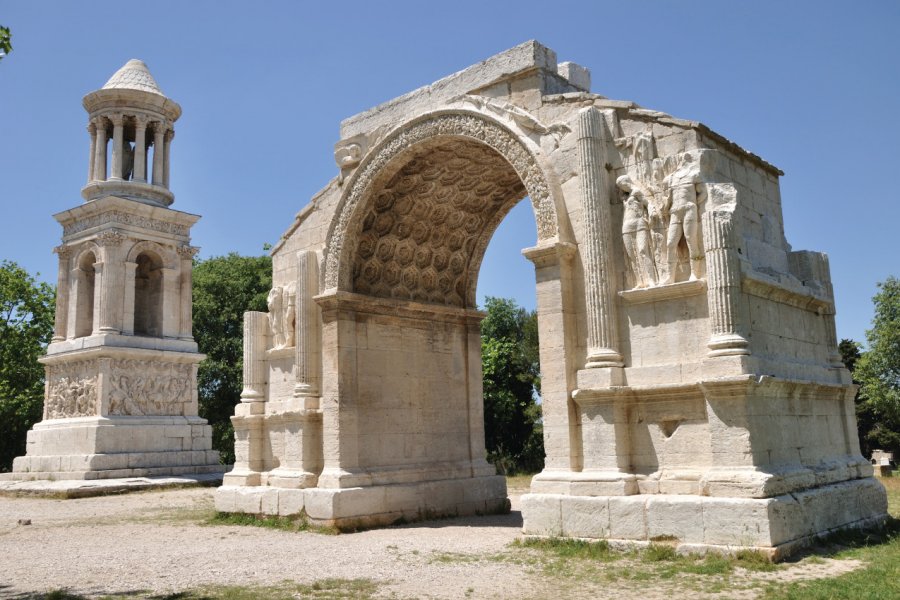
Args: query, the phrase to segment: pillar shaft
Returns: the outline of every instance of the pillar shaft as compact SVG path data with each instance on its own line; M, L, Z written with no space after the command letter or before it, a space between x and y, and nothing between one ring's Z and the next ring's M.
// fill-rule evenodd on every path
M705 252L707 264L708 300L711 330L711 337L709 342L710 356L748 354L748 343L743 335L739 316L740 268L734 238L733 216L731 212L710 210L704 213L702 220L703 224Z
M113 138L112 161L111 172L109 178L113 180L119 180L123 178L122 171L123 167L124 121L124 117L120 115L115 115L110 117L113 123Z
M181 277L180 308L180 328L179 337L188 340L192 339L192 262L194 254L197 252L197 248L185 245L179 248L178 252L181 258Z
M107 128L105 119L101 117L96 120L96 139L94 165L95 168L93 180L97 181L106 181L106 166L108 135Z
M94 292L92 300L92 328L91 335L95 335L100 333L101 320L100 316L102 308L102 301L103 295L102 291L107 279L103 262L96 262L93 264L95 277L94 284Z
M91 138L91 146L89 160L89 167L87 181L89 183L95 179L95 167L97 140L97 129L95 124L92 121L87 128Z
M163 186L168 189L169 185L170 161L169 162L171 142L174 137L174 130L170 129L166 131L164 138L163 167Z
M580 245L586 278L588 367L622 366L622 358L618 351L618 340L613 282L613 266L609 208L609 184L606 169L606 130L602 115L595 108L588 108L579 112L576 129L577 133L582 191L583 237Z
M163 123L156 122L154 125L154 147L153 162L152 185L162 186L163 182L164 138Z
M147 121L143 118L137 118L135 124L135 145L134 168L134 181L141 182L146 182L146 131Z
M266 355L268 331L268 318L267 313L255 311L244 312L243 337L243 388L241 395L241 402L253 402L265 400L267 373Z
M296 381L294 391L294 397L316 397L320 394L318 381L320 349L320 321L319 308L312 297L318 294L318 260L315 252L305 250L297 253L296 318Z
M67 330L69 295L69 269L68 265L71 254L71 250L65 246L59 246L53 250L58 256L59 263L58 274L54 331L53 342L66 340Z
M124 277L122 333L126 335L133 335L134 331L135 303L135 280L136 270L138 265L134 262L125 262L124 265L125 270Z
M99 235L97 241L102 248L104 267L100 286L95 294L100 298L99 312L94 312L95 330L107 333L111 332L118 333L121 329L121 315L122 311L121 288L123 284L122 269L122 261L119 256L120 249L124 236L115 230L108 230Z

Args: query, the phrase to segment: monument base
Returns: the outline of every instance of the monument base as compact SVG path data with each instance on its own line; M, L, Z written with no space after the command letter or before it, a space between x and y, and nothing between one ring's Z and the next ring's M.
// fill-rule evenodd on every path
M503 513L509 511L505 476L485 476L480 477L337 489L308 488L294 489L259 486L254 487L225 485L216 490L215 505L217 511L284 516L305 515L311 523L335 527L348 530L388 525L401 521L413 521L444 517Z
M224 473L226 466L219 464L218 452L211 449L211 428L204 419L197 417L171 416L118 416L114 417L87 417L49 420L38 423L28 433L25 456L14 458L12 473L3 475L4 480L86 480Z
M640 546L655 542L673 544L679 552L697 552L714 551L726 553L747 549L759 551L773 560L779 560L833 531L881 525L888 517L886 494L881 484L871 477L822 486L770 498L735 498L686 495L641 494L623 496L577 496L541 493L522 496L525 535L540 537L566 537L608 540L611 544Z

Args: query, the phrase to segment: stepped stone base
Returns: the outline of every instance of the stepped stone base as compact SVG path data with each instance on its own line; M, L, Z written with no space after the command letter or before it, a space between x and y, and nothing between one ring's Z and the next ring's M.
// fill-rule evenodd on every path
M292 489L263 486L222 486L215 493L215 506L217 511L286 516L305 514L312 523L347 529L388 525L401 520L412 521L443 517L501 513L509 511L505 477L499 476L481 477L338 489Z
M226 466L219 464L218 452L211 449L211 427L200 417L161 416L157 417L90 417L49 420L37 424L28 433L26 455L14 459L12 472L1 477L5 481L66 480L89 480L224 473Z
M866 478L818 487L794 493L764 499L715 497L691 495L571 496L559 494L528 494L522 497L524 532L527 536L607 539L613 545L646 545L653 541L672 543L681 552L697 552L714 551L728 553L743 549L758 550L774 560L779 560L822 537L837 530L880 526L888 517L885 489L874 478Z
M163 476L84 480L80 479L56 480L6 480L4 474L0 474L0 495L19 497L44 497L68 499L90 497L158 489L209 486L218 486L222 480L222 472L213 473Z

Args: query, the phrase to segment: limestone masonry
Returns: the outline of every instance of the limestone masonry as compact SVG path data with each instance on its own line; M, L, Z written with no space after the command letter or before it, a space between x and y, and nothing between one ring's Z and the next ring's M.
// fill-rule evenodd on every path
M192 259L197 249L190 245L190 228L200 217L167 208L174 200L169 183L169 149L181 107L164 96L142 61L130 60L99 90L86 95L83 104L88 113L91 144L87 185L81 190L86 203L54 216L63 227L63 244L55 249L59 259L55 332L44 359L46 380L43 420L28 432L26 456L16 458L9 478L23 480L74 480L214 473L224 471L211 444L211 428L198 416L197 365L203 359L192 336Z
M837 353L832 289L827 258L822 253L792 250L784 237L778 169L699 124L591 93L589 70L571 63L558 63L554 52L533 41L343 121L334 154L340 173L302 209L274 249L274 284L267 313L246 313L244 393L234 417L238 461L215 496L218 510L288 515L303 511L315 521L344 525L375 524L434 515L488 512L506 508L505 484L485 461L476 281L485 248L504 215L526 195L534 210L538 243L522 252L536 267L546 464L523 499L524 533L643 543L665 536L685 550L755 548L777 557L832 529L877 523L886 517L885 493L858 449L852 385Z
M522 500L526 535L598 538L635 545L666 538L685 550L754 548L778 558L831 530L877 524L886 518L886 494L859 451L851 380L838 355L828 258L822 253L792 250L784 235L778 169L701 125L590 92L590 72L529 41L430 85L343 121L334 153L338 174L301 210L273 250L273 284L267 310L244 315L244 387L233 417L237 461L214 497L219 511L306 516L315 522L354 527L429 517L508 510L505 481L485 459L477 277L485 249L500 221L525 196L535 213L537 244L522 251L536 268L546 465ZM45 418L30 432L27 456L15 460L16 475L27 477L116 477L128 474L199 472L216 469L207 426L197 416L196 367L201 358L191 337L191 227L198 217L169 209L169 148L180 107L163 96L142 63L133 60L83 103L91 116L92 150L85 204L55 216L63 226L56 335L48 349Z

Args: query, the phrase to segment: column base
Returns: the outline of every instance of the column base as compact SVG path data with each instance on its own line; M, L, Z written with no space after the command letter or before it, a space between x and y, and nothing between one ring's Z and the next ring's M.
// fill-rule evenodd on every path
M779 560L814 542L822 536L839 530L880 526L888 518L885 489L874 478L842 482L769 498L718 498L695 495L578 496L561 494L531 493L522 497L523 531L528 536L543 536L605 539L616 545L642 546L654 541L674 545L679 552L702 552L711 551L730 553L743 549L757 550L773 560Z
M311 488L291 489L263 486L252 487L224 485L215 492L215 506L217 511L285 516L305 516L311 523L346 530L390 525L399 521L414 521L445 517L504 513L509 511L505 476L491 476L336 489Z

